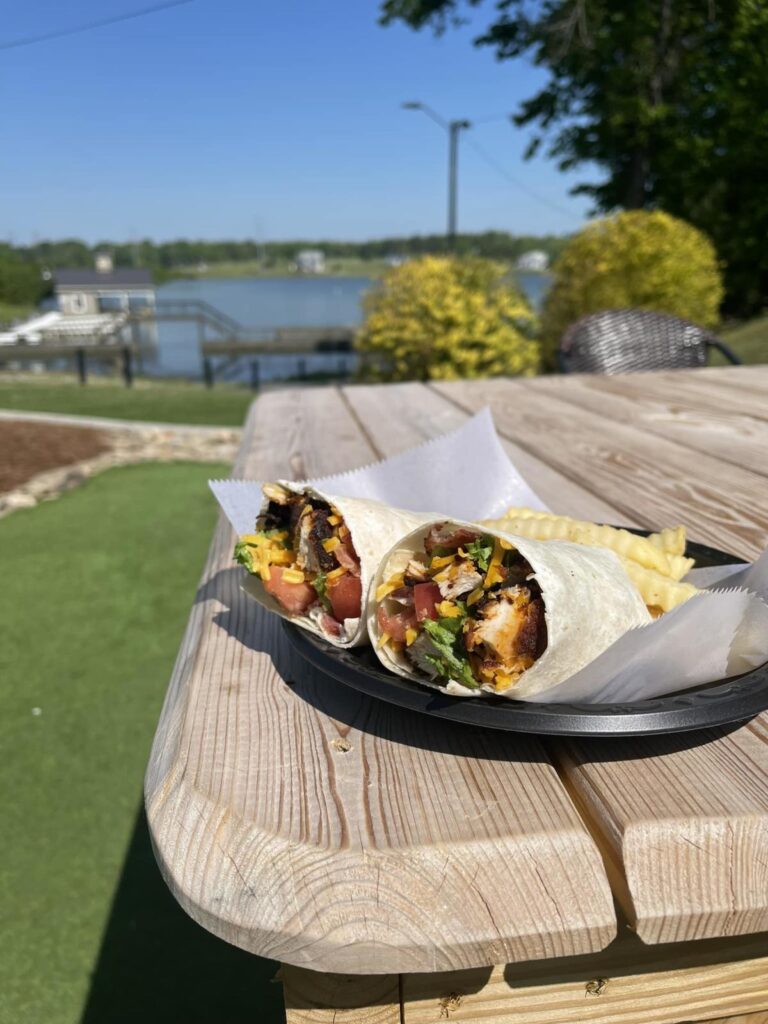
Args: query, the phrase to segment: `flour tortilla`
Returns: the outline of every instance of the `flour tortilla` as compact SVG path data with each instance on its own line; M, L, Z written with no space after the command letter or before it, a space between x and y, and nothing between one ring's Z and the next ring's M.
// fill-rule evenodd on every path
M242 590L268 610L323 638L335 646L345 648L365 644L368 638L365 608L371 580L383 556L400 539L426 520L427 516L392 508L374 500L335 496L302 484L281 480L277 484L293 493L316 498L336 507L350 531L353 546L360 560L363 614L358 618L344 620L341 637L334 637L325 632L310 615L295 615L285 611L276 599L267 593L260 578L245 571ZM266 509L269 500L264 497L260 513Z
M382 559L371 590L372 598L377 587L395 573L402 571L413 556L424 551L423 542L432 525L443 522L474 529L483 534L508 539L530 564L542 592L548 640L545 651L502 696L517 700L544 691L567 679L592 661L628 630L650 623L651 617L639 593L629 579L616 554L606 549L594 548L563 541L537 541L455 520L434 520L422 525L398 542ZM490 685L474 691L452 680L446 685L434 682L414 668L403 653L376 644L381 633L376 619L377 601L370 599L368 629L377 654L384 666L401 676L456 696L480 696L499 695Z

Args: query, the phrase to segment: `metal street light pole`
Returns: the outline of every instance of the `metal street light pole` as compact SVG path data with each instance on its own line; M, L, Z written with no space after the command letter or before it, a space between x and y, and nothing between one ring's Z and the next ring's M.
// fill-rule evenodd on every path
M448 133L449 139L448 162L448 198L447 229L446 233L449 249L454 250L457 230L458 168L458 143L460 131L471 128L471 121L464 119L459 119L447 121L427 105L419 101L412 101L401 104L404 109L422 111Z

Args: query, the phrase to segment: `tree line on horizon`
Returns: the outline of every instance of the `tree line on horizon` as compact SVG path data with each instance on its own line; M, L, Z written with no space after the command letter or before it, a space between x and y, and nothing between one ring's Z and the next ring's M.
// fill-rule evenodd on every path
M451 248L445 235L396 236L366 241L307 240L262 242L255 240L188 240L120 242L105 240L90 244L79 239L43 240L22 247L0 242L0 302L23 305L34 305L52 291L52 282L44 270L93 268L97 252L110 252L116 267L149 268L160 282L184 269L224 262L258 261L265 269L282 266L294 260L302 249L321 249L329 260L355 258L363 260L379 260L395 256L406 257L446 253L451 250L462 256L479 256L502 261L513 261L532 248L544 251L553 261L567 243L567 236L514 235L500 231L458 234Z
M441 234L388 237L364 241L322 240L312 239L285 241L179 239L161 242L145 239L134 242L118 242L103 240L91 245L79 239L45 240L25 246L0 245L0 258L14 258L27 263L35 263L53 270L62 267L79 268L92 267L96 253L106 251L112 254L116 266L170 270L206 263L260 261L266 265L293 260L302 249L321 249L328 258L384 259L388 257L446 253L451 249L461 255L477 255L500 260L513 260L531 249L543 250L552 260L558 255L567 240L566 235L515 235L501 231L458 234L451 248L446 236Z

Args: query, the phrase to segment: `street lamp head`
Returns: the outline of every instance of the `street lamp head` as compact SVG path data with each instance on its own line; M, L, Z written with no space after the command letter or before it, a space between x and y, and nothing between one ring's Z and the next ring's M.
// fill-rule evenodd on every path
M401 108L409 110L417 110L422 109L422 103L418 101L407 101L401 103Z

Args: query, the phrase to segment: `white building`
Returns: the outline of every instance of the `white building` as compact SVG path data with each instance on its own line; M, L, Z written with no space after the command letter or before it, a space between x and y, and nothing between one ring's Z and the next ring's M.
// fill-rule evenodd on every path
M155 290L151 272L146 269L124 268L113 268L111 257L104 252L96 256L94 269L71 269L55 270L53 274L54 288L59 310L66 316L93 316L101 313L126 312L155 307Z
M548 270L549 266L549 258L545 251L539 250L531 250L521 255L518 259L516 265L516 270L531 272L544 272Z
M325 254L320 250L302 250L297 253L296 260L297 268L301 273L322 274L326 271Z

